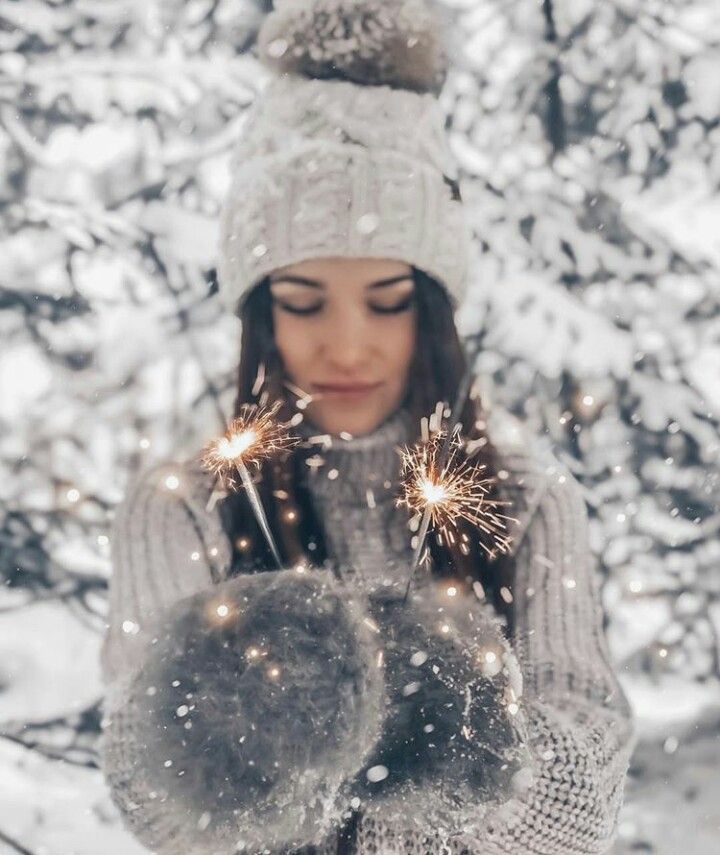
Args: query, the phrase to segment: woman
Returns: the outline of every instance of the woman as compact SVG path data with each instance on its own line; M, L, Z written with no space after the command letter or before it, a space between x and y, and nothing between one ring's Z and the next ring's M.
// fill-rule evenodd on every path
M219 271L222 299L242 318L243 336L236 409L263 396L282 401L304 443L286 461L265 466L259 488L285 563L331 564L351 582L370 592L405 581L411 553L407 514L395 503L399 485L398 446L412 442L438 401L452 401L466 365L452 316L466 285L470 238L435 98L446 69L436 22L423 3L319 1L281 5L267 20L260 35L261 59L283 73L268 88L248 124L233 161L233 182L224 211ZM516 518L509 554L492 559L469 528L452 543L429 540L433 560L420 568L413 583L421 588L436 574L479 585L505 620L522 672L530 746L540 771L523 796L489 817L481 832L409 828L397 812L352 811L346 825L308 851L372 853L601 853L612 845L633 738L629 708L609 661L583 495L572 475L533 442L513 419L470 402L462 414L464 432ZM159 464L135 479L116 515L108 632L102 654L110 710L120 710L133 665L151 648L153 619L171 603L238 573L271 568L270 558L242 492L219 498L197 460Z

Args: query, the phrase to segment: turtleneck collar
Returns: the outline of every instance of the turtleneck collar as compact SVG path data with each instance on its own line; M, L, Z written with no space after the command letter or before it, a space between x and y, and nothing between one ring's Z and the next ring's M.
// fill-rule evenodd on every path
M410 415L406 409L401 407L396 410L370 433L354 437L346 434L336 435L325 433L309 422L303 422L295 429L301 438L305 457L306 483L312 494L319 498L326 498L343 505L366 506L370 507L392 501L397 494L400 465L400 447L411 442L415 432Z

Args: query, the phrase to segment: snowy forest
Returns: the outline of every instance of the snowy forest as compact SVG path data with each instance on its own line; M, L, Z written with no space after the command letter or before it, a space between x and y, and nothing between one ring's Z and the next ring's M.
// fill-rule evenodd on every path
M440 96L478 251L468 297L458 317L466 335L485 329L485 345L476 366L484 401L505 407L543 436L584 487L603 586L607 633L615 663L636 715L640 741L631 765L615 853L710 855L720 849L720 377L720 4L713 0L441 0L453 36L451 73ZM105 625L112 516L132 472L172 455L189 454L224 427L233 405L241 329L218 300L216 270L217 216L229 181L230 158L247 112L269 78L254 51L256 32L272 3L250 0L0 0L0 330L0 853L132 855L146 851L124 831L97 766L103 701L98 656Z

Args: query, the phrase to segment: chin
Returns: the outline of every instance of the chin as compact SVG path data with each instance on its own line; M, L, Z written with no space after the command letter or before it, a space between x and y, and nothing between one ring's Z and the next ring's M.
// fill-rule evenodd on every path
M371 410L365 406L360 412L353 412L353 408L348 407L343 409L338 408L309 414L310 419L322 430L333 435L337 435L346 432L355 437L371 433L377 428L394 409Z

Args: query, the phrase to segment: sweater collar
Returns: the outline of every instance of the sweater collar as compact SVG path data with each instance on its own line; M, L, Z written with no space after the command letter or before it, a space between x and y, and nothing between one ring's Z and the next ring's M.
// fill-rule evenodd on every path
M398 492L402 445L411 444L415 434L409 412L401 407L396 410L370 433L359 436L327 434L307 421L295 428L302 441L305 483L315 497L346 505L371 507L395 499Z

